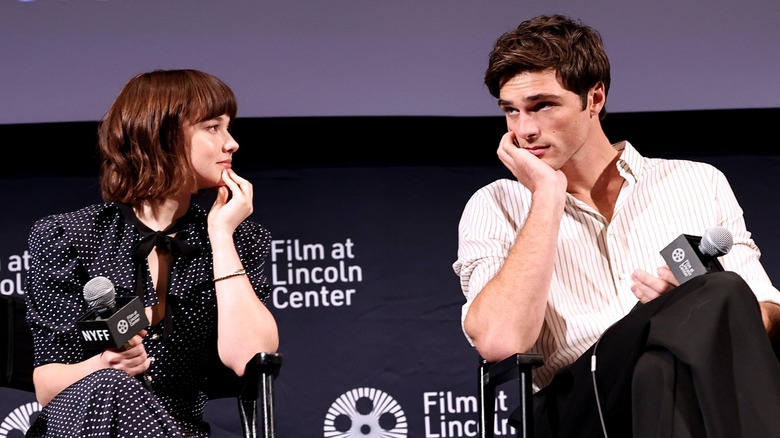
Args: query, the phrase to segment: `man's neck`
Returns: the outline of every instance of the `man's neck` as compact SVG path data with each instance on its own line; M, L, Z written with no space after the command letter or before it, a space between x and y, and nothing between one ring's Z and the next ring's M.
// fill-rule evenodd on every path
M606 142L597 147L581 152L585 154L585 158L578 161L573 161L572 166L563 169L568 179L568 185L567 192L576 198L592 207L603 215L609 221L612 216L619 192L624 182L623 178L618 171L616 163L621 153Z

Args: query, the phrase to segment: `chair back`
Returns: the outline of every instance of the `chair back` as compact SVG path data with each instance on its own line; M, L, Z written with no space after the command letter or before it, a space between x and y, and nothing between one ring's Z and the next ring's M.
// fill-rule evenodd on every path
M32 378L33 370L33 343L31 331L26 321L26 305L24 297L18 296L4 296L0 297L0 313L4 316L0 321L0 358L0 386L31 392L35 392Z
M532 353L517 353L498 362L490 363L480 357L478 370L479 374L478 388L479 392L479 404L480 438L494 438L496 387L513 380L518 385L517 389L520 401L520 411L522 415L522 421L516 432L516 438L532 438L534 433L533 416L533 402L532 369L543 364L543 355Z

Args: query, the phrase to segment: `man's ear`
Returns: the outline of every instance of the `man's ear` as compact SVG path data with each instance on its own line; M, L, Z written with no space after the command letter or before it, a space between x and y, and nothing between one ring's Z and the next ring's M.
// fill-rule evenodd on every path
M606 94L604 85L601 81L591 88L588 94L588 99L589 111L591 116L598 116L602 108L604 107L606 99Z

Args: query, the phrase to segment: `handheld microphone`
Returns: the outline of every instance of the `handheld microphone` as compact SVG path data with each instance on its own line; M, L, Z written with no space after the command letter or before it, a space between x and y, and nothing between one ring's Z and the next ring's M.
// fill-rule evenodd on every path
M711 257L719 257L728 253L732 247L733 243L733 238L731 234L727 229L720 227L714 227L707 229L701 238L698 248L704 255Z
M99 317L106 318L114 314L117 310L115 296L115 289L113 284L108 278L99 276L93 278L87 282L83 289L83 295L88 305L88 309L94 309Z
M88 306L88 311L77 320L77 325L84 347L90 350L102 350L108 348L123 348L127 341L149 324L143 305L138 297L120 299L118 306L113 283L107 277L95 277L87 282L83 290L83 294Z
M707 229L701 237L682 234L674 240L660 252L662 256L680 284L684 283L694 277L711 272L724 271L717 258L728 253L733 245L733 238L730 232L722 227L712 227Z
M119 298L124 303L120 308L117 304L116 294L114 285L108 278L99 276L93 278L86 283L83 289L83 295L88 306L88 312L76 321L84 347L88 350L103 350L107 348L127 349L127 342L145 327L148 326L149 322L139 297L134 297L129 300ZM151 378L146 372L139 376L146 389L151 390Z

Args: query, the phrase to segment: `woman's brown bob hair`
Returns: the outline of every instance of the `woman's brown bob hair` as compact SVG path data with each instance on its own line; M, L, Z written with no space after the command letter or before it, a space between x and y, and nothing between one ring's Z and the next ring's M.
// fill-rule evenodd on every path
M158 70L137 75L129 80L121 90L101 122L98 133L98 144L101 160L100 177L102 198L109 201L137 204L143 201L157 202L185 191L195 193L197 189L196 176L192 169L188 148L184 140L184 127L226 114L234 121L237 111L237 103L234 93L223 81L209 74L197 70L184 69L180 70Z

